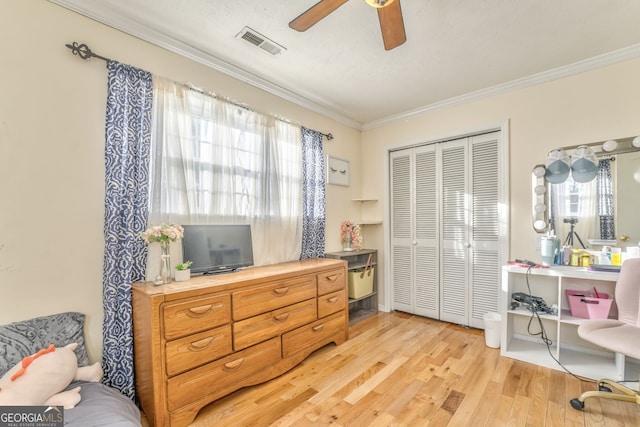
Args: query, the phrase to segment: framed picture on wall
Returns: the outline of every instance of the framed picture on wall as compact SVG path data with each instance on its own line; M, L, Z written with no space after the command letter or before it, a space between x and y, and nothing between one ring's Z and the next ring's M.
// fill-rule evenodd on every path
M327 183L332 184L346 186L350 186L350 167L348 160L341 159L327 155L327 168L326 166L327 174Z

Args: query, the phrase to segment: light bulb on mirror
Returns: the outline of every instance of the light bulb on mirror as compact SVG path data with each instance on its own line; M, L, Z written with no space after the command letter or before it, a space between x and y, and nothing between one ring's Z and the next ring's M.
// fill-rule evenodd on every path
M543 220L536 220L533 225L534 229L539 230L544 230L546 227L546 222Z
M543 185L537 185L534 190L536 194L540 195L545 193L546 191L546 187Z
M537 203L534 208L536 212L540 213L545 212L547 208L545 204L541 203Z
M542 177L545 175L546 169L544 166L540 165L539 165L535 167L533 171L533 175L537 177Z
M616 149L617 147L617 141L613 140L609 140L605 142L604 141L602 148L604 151L609 152L610 152Z
M640 148L640 136L635 136L637 137L633 138L632 143L631 141L632 146L636 148Z

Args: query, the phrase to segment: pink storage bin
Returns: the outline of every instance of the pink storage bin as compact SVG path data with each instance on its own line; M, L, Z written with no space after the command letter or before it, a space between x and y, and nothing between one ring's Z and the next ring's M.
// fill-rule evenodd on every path
M604 293L598 293L598 297L596 297L594 292L577 290L566 290L566 294L569 301L569 304L572 316L580 318L593 319L604 319L608 318L613 299L610 299L608 294Z

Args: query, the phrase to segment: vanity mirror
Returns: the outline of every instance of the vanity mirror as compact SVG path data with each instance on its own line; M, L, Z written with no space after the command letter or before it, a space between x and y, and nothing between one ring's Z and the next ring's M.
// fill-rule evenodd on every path
M610 245L623 246L637 246L640 241L640 221L638 213L640 209L640 137L629 137L574 146L563 147L550 152L545 167L544 179L539 179L541 165L536 165L532 174L532 196L533 229L540 234L552 231L564 244L569 237L579 235L586 246ZM541 184L547 191L541 191Z

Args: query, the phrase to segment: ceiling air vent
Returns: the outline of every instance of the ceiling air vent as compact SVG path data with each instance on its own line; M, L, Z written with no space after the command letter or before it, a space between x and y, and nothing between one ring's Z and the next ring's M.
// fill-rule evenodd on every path
M236 38L241 38L267 52L273 55L278 55L283 53L287 49L275 42L267 38L256 31L248 27L244 27L241 32L236 35Z

